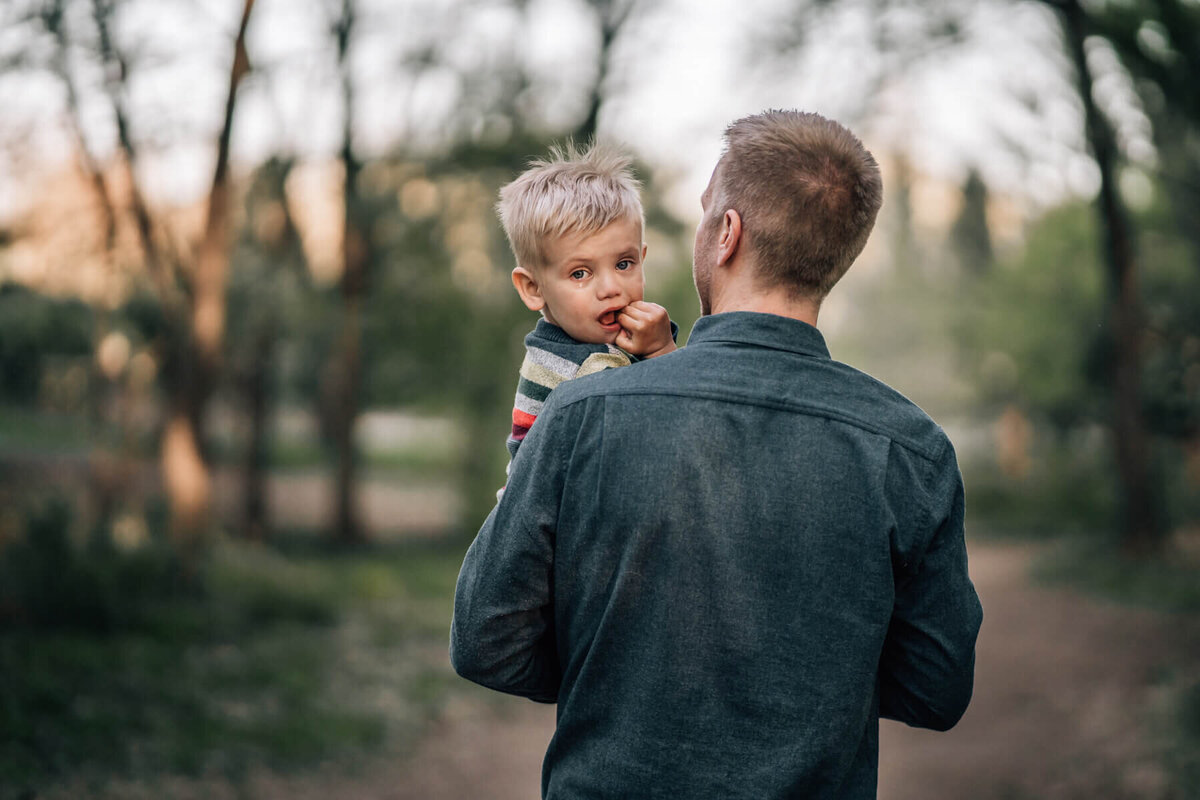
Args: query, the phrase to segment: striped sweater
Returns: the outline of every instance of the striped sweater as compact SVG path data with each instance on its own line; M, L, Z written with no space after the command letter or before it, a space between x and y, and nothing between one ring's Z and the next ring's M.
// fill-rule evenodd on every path
M520 374L512 416L512 429L506 444L511 458L515 458L521 443L540 412L547 397L562 382L613 367L628 366L631 362L631 358L614 345L582 343L574 339L562 329L542 319L525 338L526 354L520 369Z

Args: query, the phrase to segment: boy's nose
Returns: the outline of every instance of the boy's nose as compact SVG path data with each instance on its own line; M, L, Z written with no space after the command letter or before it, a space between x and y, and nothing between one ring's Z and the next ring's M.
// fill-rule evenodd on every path
M597 295L602 298L607 298L619 294L620 290L620 283L615 277L606 273L601 273L596 283Z

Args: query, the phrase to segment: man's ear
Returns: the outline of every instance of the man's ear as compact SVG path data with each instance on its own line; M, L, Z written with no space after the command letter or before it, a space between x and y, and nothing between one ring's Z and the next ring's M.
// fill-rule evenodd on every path
M542 295L540 287L535 276L526 268L518 266L511 273L512 281L515 288L524 304L532 311L541 311L545 306L545 301Z
M733 209L727 209L724 214L717 243L717 257L716 262L718 266L729 263L735 256L739 247L742 234L742 227L739 213Z

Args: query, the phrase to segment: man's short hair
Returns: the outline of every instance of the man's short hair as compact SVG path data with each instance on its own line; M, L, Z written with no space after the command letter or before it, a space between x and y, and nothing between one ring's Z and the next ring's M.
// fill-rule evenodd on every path
M882 184L878 164L858 139L842 125L815 114L796 111L773 110L734 121L725 132L726 148L720 160L712 198L715 215L731 208L740 213L745 243L753 250L763 286L789 288L795 295L823 298L863 250L882 202Z
M545 241L570 233L594 233L619 219L635 219L644 230L644 214L639 193L640 184L632 174L631 158L605 145L593 144L580 151L572 141L552 148L549 159L532 160L527 170L501 189L496 209L518 264L526 268L540 268L546 264Z

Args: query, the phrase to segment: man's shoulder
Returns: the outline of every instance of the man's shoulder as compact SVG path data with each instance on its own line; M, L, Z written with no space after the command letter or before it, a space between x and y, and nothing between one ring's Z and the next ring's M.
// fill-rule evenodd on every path
M861 370L841 362L831 361L830 365L852 389L838 400L838 408L867 427L877 427L897 443L931 459L939 458L950 443L942 427L920 406L905 395L885 382Z

